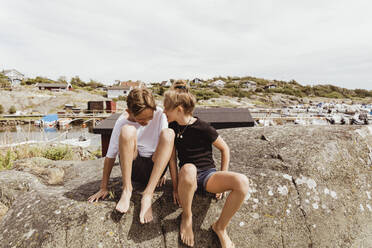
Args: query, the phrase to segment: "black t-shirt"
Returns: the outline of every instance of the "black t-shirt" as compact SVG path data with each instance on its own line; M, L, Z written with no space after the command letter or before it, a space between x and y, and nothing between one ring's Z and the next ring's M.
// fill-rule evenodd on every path
M176 135L175 140L175 146L177 151L179 162L180 167L187 163L191 163L195 165L198 170L203 169L214 168L215 166L212 154L212 144L219 136L216 130L211 126L207 123L198 118L193 124L186 126L180 126L177 122L173 122L169 124L169 128L173 129Z

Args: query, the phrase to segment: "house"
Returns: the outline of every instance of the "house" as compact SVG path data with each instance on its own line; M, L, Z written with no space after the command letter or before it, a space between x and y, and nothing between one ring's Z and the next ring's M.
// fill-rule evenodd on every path
M271 84L264 86L263 89L273 89L277 87L275 84Z
M111 99L116 98L118 98L120 96L128 96L129 92L134 88L130 86L112 86L107 88L107 97Z
M224 86L226 83L220 79L218 80L217 80L211 83L210 86L217 87L224 87Z
M146 87L145 83L144 83L140 81L133 82L131 81L121 81L123 82L119 82L119 86L122 87L131 87L132 89L139 88L146 88Z
M167 80L169 81L162 81L160 85L162 85L160 86L170 87L172 84L171 80Z
M204 81L198 78L194 78L191 82L195 84L199 84L203 82Z
M247 82L243 82L242 85L243 87L249 89L249 90L253 90L257 88L257 83L253 81L245 81Z
M15 87L20 86L21 83L24 78L24 74L23 74L18 71L14 69L9 69L11 70L4 70L3 69L2 74L8 77L11 84L11 87Z
M46 90L55 91L72 90L72 85L69 83L37 83L36 86L37 88L38 86L39 90Z

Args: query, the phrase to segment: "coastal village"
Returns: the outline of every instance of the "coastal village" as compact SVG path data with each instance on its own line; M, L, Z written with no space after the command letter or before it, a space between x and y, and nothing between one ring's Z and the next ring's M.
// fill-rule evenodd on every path
M152 83L147 83L139 81L123 81L117 80L111 87L98 83L94 89L89 87L88 91L81 87L76 87L70 82L38 82L29 86L25 75L14 69L0 71L4 79L1 86L2 96L1 103L2 113L1 126L31 122L36 125L57 126L65 129L74 121L84 122L88 119L94 126L99 121L113 114L124 110L126 97L132 89L146 87L151 89L158 96L159 104L161 104L161 96L165 90L171 86L173 79ZM280 85L274 80L266 80L265 84L252 80L246 80L232 77L227 80L219 79L206 81L198 78L189 80L192 89L196 90L200 97L198 103L199 107L221 107L248 108L257 126L269 126L290 123L302 125L315 125L342 124L349 125L353 124L362 125L369 124L372 120L372 103L354 101L349 99L327 98L296 97L278 93L274 93L272 97L272 104L264 102L268 100L259 101L266 92L273 92ZM239 91L240 96L236 97L220 96L215 93L232 88ZM23 101L20 106L16 106L17 101L13 102L10 97L5 100L5 94L16 95ZM37 98L48 100L50 108L46 108L42 101ZM72 99L68 103L69 95L80 95L79 99ZM210 95L203 94L203 89L206 93L208 88L213 90ZM29 106L21 105L29 102ZM38 103L45 107L37 107Z

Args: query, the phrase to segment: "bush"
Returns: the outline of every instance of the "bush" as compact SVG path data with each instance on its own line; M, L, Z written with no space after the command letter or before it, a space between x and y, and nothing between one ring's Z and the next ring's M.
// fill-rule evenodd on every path
M118 99L118 101L127 101L127 96L119 96Z
M4 112L4 108L0 103L0 114L3 114Z
M202 100L207 100L213 98L218 98L219 96L219 94L213 91L203 90L192 90L192 93L196 96L197 100L197 101Z
M337 92L332 92L330 93L325 95L325 97L330 98L344 98L344 97L341 93Z
M58 147L53 147L47 150L43 153L43 157L44 157L51 160L62 160L65 158L69 151L68 146L60 146Z
M10 115L11 114L15 114L16 112L16 110L15 106L11 106L8 111Z
M8 150L5 155L0 154L0 171L6 169L11 169L12 166L16 156L15 155L11 150Z

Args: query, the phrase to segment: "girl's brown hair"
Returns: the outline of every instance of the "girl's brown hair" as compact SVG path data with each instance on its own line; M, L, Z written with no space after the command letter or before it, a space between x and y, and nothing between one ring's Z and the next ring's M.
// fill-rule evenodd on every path
M156 104L153 96L150 90L149 90L145 88L138 88L131 90L127 98L127 106L130 112L134 114L134 116L136 116L140 114L144 109L149 108L155 111L156 109Z
M177 80L172 84L171 89L164 93L164 108L167 109L173 109L181 105L184 110L185 114L192 114L196 104L196 100L194 96L189 90L189 88L185 80Z

